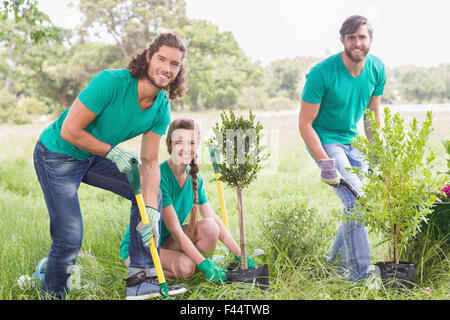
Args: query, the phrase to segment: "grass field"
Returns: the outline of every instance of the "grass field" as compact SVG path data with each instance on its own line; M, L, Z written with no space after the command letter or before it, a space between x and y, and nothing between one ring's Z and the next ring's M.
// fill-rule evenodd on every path
M407 292L388 289L373 282L353 283L340 278L325 263L324 256L328 251L339 222L337 211L341 205L331 188L320 182L318 169L304 147L297 128L297 111L255 112L265 129L270 157L266 168L260 173L259 178L244 191L244 201L246 212L247 249L251 255L255 249L262 249L267 254L255 257L257 264L268 263L271 276L270 289L263 290L244 284L214 285L205 282L201 273L186 281L176 281L188 289L181 299L250 299L285 300L308 299L314 300L343 299L446 299L450 298L450 272L448 247L429 250L437 253L432 266L419 275L416 288ZM47 255L51 242L49 232L49 220L44 201L33 167L32 154L35 142L46 123L36 123L32 125L15 126L1 125L0 130L0 226L1 233L0 252L0 300L37 298L32 286L19 287L17 280L21 275L31 275L38 261ZM73 286L68 299L112 300L125 298L125 278L128 272L119 255L119 245L129 217L129 203L115 195L83 184L79 192L84 224L84 241L71 282ZM445 170L445 158L441 140L450 138L450 105L434 112L434 132L428 147L439 155L435 163L435 171ZM220 214L217 190L207 152L204 148L200 154L200 169L205 181L205 188L213 208ZM216 110L199 113L172 113L172 119L188 116L200 121L204 141L212 135L211 126L221 118ZM237 215L236 192L225 185L224 190L231 232L238 242L239 238ZM389 253L385 243L381 243L375 234L370 234L372 262L385 261ZM223 247L219 246L213 259L224 268L232 258ZM425 111L412 112L402 108L401 113L408 122L414 115L420 122L424 117ZM140 137L123 144L128 150L139 152ZM160 156L161 161L167 157L166 146L162 142Z

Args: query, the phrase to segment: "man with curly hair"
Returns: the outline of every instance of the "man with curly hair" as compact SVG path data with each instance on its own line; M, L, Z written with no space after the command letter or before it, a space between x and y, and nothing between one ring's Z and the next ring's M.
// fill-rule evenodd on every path
M183 96L185 81L184 62L187 50L181 39L176 35L164 32L154 39L147 48L131 59L126 69L112 70L103 70L93 77L84 90L80 92L71 107L67 109L41 133L34 152L35 170L42 189L50 218L50 231L52 243L48 257L45 276L41 289L44 298L64 299L69 291L68 281L82 243L83 223L77 193L81 182L113 192L131 201L130 226L130 260L126 294L130 299L145 299L158 294L159 288L151 254L142 239L159 231L161 206L160 177L158 154L160 141L170 122L170 100ZM126 176L131 168L128 160L136 155L121 148L118 144L142 134L140 166L142 194L150 220L158 222L151 228L142 228L146 233L136 231L141 219L132 188ZM169 295L186 291L182 286L169 286Z

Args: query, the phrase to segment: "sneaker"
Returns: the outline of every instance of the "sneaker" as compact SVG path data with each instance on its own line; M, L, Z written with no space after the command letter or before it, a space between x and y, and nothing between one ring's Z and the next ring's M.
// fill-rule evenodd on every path
M169 294L171 296L185 293L187 291L185 287L178 285L167 285Z
M133 275L126 279L126 300L145 300L161 296L160 291L160 286L157 277L151 277L143 270ZM169 295L175 295L184 293L187 290L183 287L178 285L167 285Z

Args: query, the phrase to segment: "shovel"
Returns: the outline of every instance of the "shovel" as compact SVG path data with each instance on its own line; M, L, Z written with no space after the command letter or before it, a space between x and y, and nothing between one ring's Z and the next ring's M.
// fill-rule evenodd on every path
M220 178L220 170L217 164L220 160L220 155L218 151L213 147L209 147L210 156L214 171L218 192L220 203L221 214L222 216L222 220L226 228L229 230L228 219L225 205L223 189L222 188L222 184L219 178Z
M148 224L149 220L146 213L141 190L139 169L138 164L138 160L135 158L131 158L130 163L132 166L132 170L126 175L131 185L136 198L141 218L143 224ZM173 300L174 298L169 296L168 288L166 282L164 274L158 253L155 242L155 237L153 236L150 243L150 250L156 271L158 280L160 287L160 293L163 299L169 300Z
M340 182L339 185L344 185L353 195L357 199L361 198L360 197L360 196L354 187L342 178L340 178Z

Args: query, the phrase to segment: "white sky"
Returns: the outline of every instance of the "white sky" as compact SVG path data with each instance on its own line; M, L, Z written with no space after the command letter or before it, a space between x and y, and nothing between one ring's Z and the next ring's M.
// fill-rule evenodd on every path
M204 19L218 26L220 31L231 31L245 53L254 61L261 61L264 65L276 59L299 56L327 56L342 50L342 45L339 40L339 29L344 19L353 14L365 15L371 22L374 29L374 39L371 52L381 58L387 66L392 67L404 64L413 64L419 66L436 66L440 63L450 63L450 19L448 15L450 11L450 0L273 0L187 0L187 16L191 18ZM66 5L77 0L38 0L40 9L49 15L54 24L68 28L79 23L80 16L76 8L70 9ZM108 41L106 36L103 40Z

